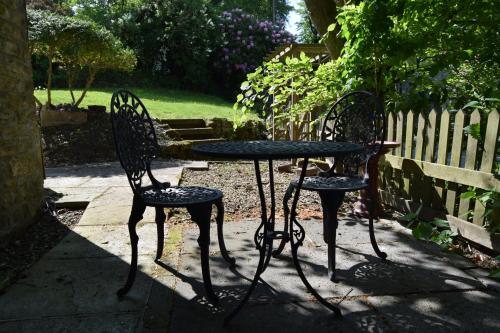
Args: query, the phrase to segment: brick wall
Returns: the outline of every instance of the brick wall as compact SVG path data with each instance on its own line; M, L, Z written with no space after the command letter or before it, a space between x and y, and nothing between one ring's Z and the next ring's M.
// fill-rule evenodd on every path
M26 13L24 0L0 0L0 239L4 239L13 232L21 230L35 220L40 211L43 195L43 178L42 163L40 151L40 133L37 123L34 108L32 73L27 37Z

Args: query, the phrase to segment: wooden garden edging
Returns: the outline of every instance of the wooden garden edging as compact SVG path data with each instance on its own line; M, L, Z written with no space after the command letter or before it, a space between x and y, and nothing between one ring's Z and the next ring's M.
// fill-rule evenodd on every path
M470 113L462 111L454 112L433 110L427 114L412 111L405 114L401 112L388 114L387 140L401 142L401 146L381 160L381 175L380 186L382 199L390 204L407 210L422 205L427 212L431 211L442 217L447 217L453 227L461 231L465 238L471 222L475 225L474 234L477 234L477 227L484 224L484 206L472 199L461 199L460 194L466 191L469 186L487 190L500 191L500 181L492 172L497 155L496 148L498 143L499 125L499 112L493 109L487 116L487 124L484 145L479 145L478 140L464 134L464 129L467 125L480 122L483 116L477 109ZM481 242L477 236L473 241ZM491 248L490 244L482 244ZM490 236L482 227L488 237Z

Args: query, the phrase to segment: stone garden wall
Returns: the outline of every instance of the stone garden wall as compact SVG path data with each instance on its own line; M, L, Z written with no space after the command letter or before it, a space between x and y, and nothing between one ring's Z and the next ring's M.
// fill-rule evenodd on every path
M27 38L27 30L25 4L25 0L0 0L0 148L0 240L6 238L9 234L23 229L37 218L41 207L43 196L43 170L40 146L40 133L35 113L35 105L33 95L32 70Z

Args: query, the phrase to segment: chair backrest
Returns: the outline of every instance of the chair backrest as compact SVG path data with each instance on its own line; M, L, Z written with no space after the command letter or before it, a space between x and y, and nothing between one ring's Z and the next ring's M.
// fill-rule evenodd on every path
M121 164L127 175L130 184L134 193L138 193L142 185L142 178L146 173L150 174L150 168L151 162L156 156L158 145L153 123L144 105L138 97L126 90L119 90L113 93L111 101L111 119L116 151Z
M371 157L378 153L383 146L385 134L385 116L383 108L379 98L369 92L363 91L355 91L342 96L331 108L324 119L321 134L321 140L328 140L335 141L350 142L362 144L365 148L364 152L358 156L344 159L344 163L348 162L353 169L366 162Z

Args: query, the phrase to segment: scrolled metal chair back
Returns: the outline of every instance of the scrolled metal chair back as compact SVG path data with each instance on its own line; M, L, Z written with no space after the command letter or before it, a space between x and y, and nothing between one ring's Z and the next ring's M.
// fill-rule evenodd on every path
M127 90L120 90L113 93L111 101L111 119L116 151L121 164L127 175L130 184L134 193L138 193L142 185L142 178L147 172L149 176L151 172L150 166L152 161L156 156L158 145L153 123L145 107L139 98Z
M382 104L377 96L365 91L356 91L343 96L334 104L325 117L321 133L321 140L328 140L340 142L351 142L361 144L366 148L361 153L345 157L340 161L336 160L335 165L341 162L345 173L350 174L357 174L360 166L368 162L368 160L379 152L383 145L385 133L385 116Z

